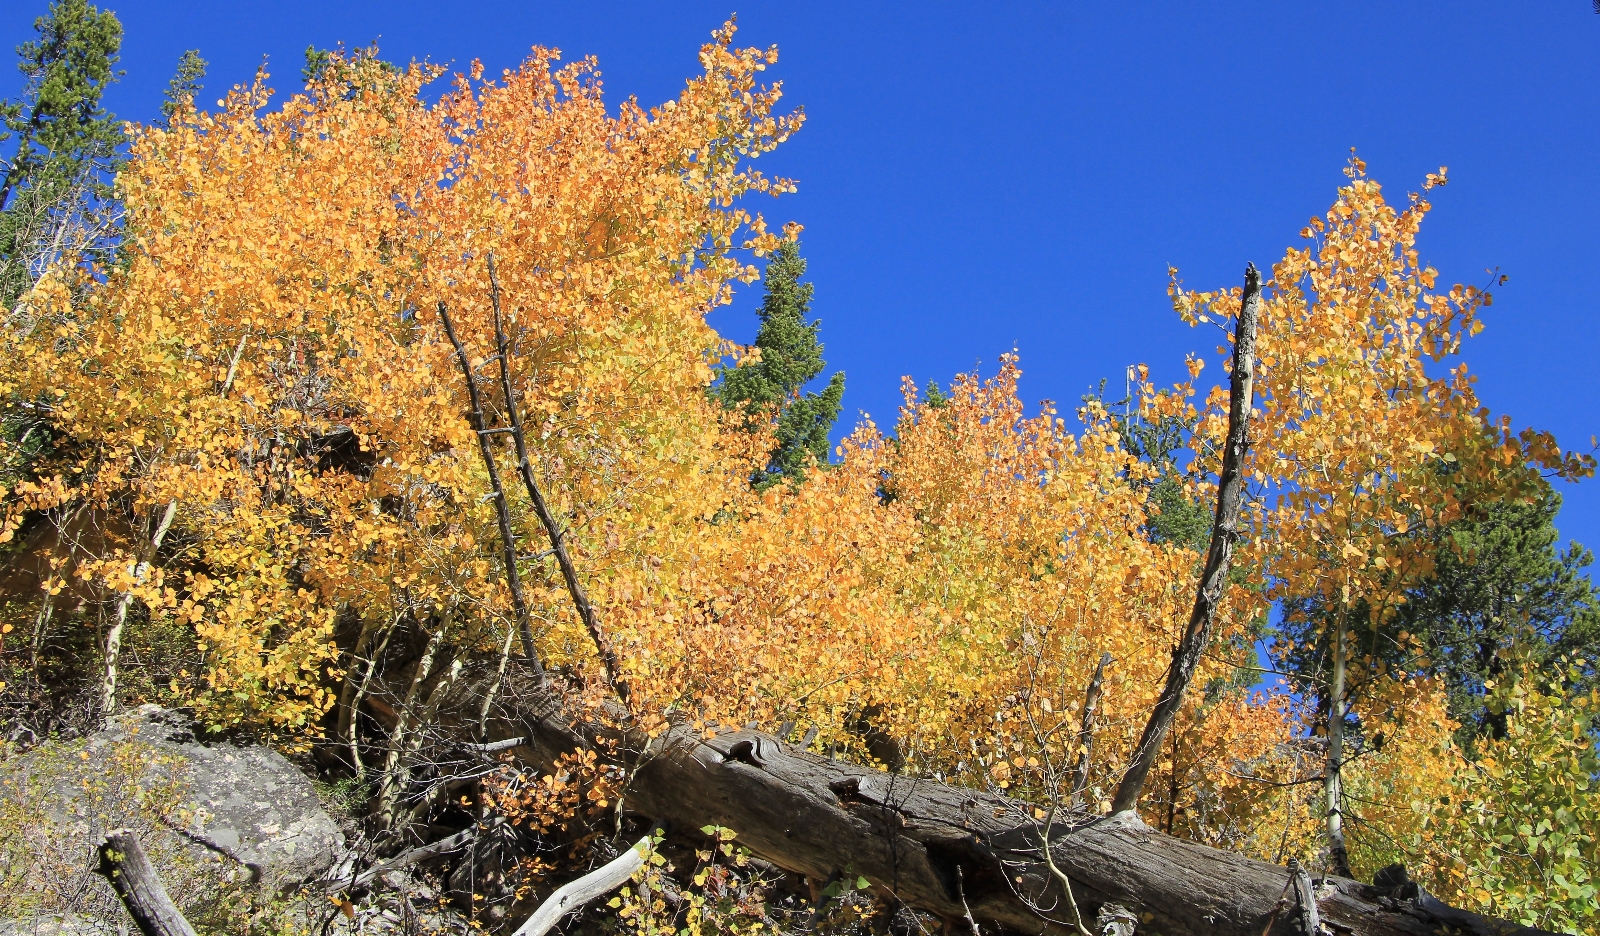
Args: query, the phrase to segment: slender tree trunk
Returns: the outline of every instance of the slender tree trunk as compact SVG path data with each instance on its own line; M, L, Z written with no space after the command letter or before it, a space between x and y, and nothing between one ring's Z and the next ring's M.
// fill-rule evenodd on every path
M354 720L353 702L359 685L371 670L372 663L362 656L370 649L371 642L378 629L378 620L372 619L364 623L352 650L349 664L346 668L339 700L335 739L341 743L348 743L351 737Z
M1103 652L1085 693L1078 738L1078 748L1073 769L1073 782L1070 799L1071 807L1076 808L1081 804L1084 793L1087 789L1092 756L1094 721L1095 712L1102 692L1104 673L1112 658L1111 652Z
M503 394L518 462L518 469L536 514L546 531L570 597L600 656L607 682L620 698L626 698L626 685L620 680L618 661L601 627L598 616L584 589L565 542L565 531L553 516L535 478L510 377L509 364L510 349L504 329L494 257L491 253L488 258L492 305Z
M378 815L386 825L393 818L398 798L405 748L414 717L417 696L422 685L430 674L450 619L447 615L440 623L437 630L431 635L423 654L417 663L402 704L397 714L396 725L390 736L381 776L378 799Z
M1113 799L1113 812L1136 809L1149 770L1153 765L1211 637L1216 609L1223 595L1235 543L1240 534L1244 481L1241 470L1248 447L1247 427L1253 399L1253 373L1256 327L1260 304L1261 276L1252 263L1248 265L1235 333L1228 428L1219 475L1218 501L1205 565L1186 632L1173 651L1167 681L1144 730L1133 757Z
M374 652L348 708L350 722L346 741L350 752L352 765L358 780L364 777L364 766L361 758L359 733L356 729L356 723L361 705L368 695L377 666L384 657L391 638L399 624L399 614L385 631L377 648Z
M105 638L104 665L101 687L101 718L105 719L115 714L117 702L117 690L120 647L128 612L134 597L132 590L143 583L150 563L169 529L175 513L176 500L167 504L151 540L142 548L140 556L132 570L133 584L119 596L113 623Z
M506 632L506 637L501 650L495 675L484 695L476 727L475 736L480 743L486 740L485 734L488 719L499 691L504 681L511 653L511 649L514 632L509 626Z
M419 714L412 721L392 774L397 778L384 820L387 828L394 829L397 825L396 819L401 815L401 805L399 799L400 779L408 773L422 745L427 727L435 723L440 704L447 697L462 669L462 662L458 657L430 692ZM407 824L425 815L435 797L444 793L448 784L440 780L410 813Z
M1328 743L1325 775L1326 813L1329 865L1333 873L1347 877L1351 875L1342 821L1342 774L1344 726L1348 705L1346 697L1346 662L1348 647L1347 608L1342 606L1335 627L1327 735Z
M78 522L88 508L88 502L81 502L64 522L55 521L56 540L45 560L51 571L44 581L44 596L30 645L30 667L37 679L39 660L54 611L54 588L63 587L75 562L77 553L76 540ZM60 547L64 542L67 548L67 552L59 567L54 563Z
M44 584L44 595L30 644L30 665L33 673L37 678L39 667L39 658L46 635L46 631L53 614L54 589L57 576L53 575L47 578Z
M510 520L509 504L496 466L490 434L501 430L489 430L486 426L480 391L465 350L454 328L445 304L441 301L437 306L440 318L454 350L468 390L473 424L494 495L507 581L524 648L524 655L540 678L545 674L534 643L530 614L517 566L516 543Z

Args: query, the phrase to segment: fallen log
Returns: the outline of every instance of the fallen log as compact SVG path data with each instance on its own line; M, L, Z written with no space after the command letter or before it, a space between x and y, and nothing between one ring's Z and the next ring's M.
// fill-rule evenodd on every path
M737 730L706 737L681 724L653 739L574 718L553 692L524 694L518 732L529 743L517 750L547 768L561 752L597 747L638 756L623 800L626 811L679 829L717 825L733 830L742 844L767 862L820 881L842 872L865 878L879 891L916 908L956 922L969 914L979 922L1025 933L1076 931L1067 900L1040 848L1045 829L1031 805L983 792L824 758L757 731ZM1054 817L1048 838L1055 865L1069 878L1082 919L1094 920L1104 908L1125 907L1141 920L1140 931L1168 936L1294 936L1305 919L1318 919L1323 932L1361 936L1420 936L1450 932L1475 936L1534 936L1543 932L1449 907L1410 884L1386 888L1342 878L1324 878L1308 889L1293 912L1275 913L1293 871L1150 830L1131 811L1105 816L1082 813Z
M624 802L629 811L680 829L713 825L732 829L744 846L773 864L821 882L842 874L865 878L879 891L950 921L980 921L1023 933L1087 932L1084 920L1137 918L1140 931L1173 936L1321 936L1324 932L1365 936L1418 936L1443 932L1491 936L1540 933L1451 908L1409 883L1386 888L1332 876L1315 885L1300 868L1283 868L1164 835L1145 826L1135 812L1142 785L1208 643L1239 531L1247 420L1252 405L1255 326L1262 290L1260 272L1248 264L1235 343L1228 430L1209 552L1188 626L1174 653L1169 678L1106 817L1078 811L1065 817L999 796L823 758L752 729L704 736L681 723L655 738L600 726L564 707L558 689L540 680L522 696L516 749L548 769L560 754L585 746L623 753L632 761ZM1108 657L1104 657L1088 692L1080 737L1090 736L1095 695ZM613 725L627 724L620 692L603 719ZM575 590L576 609L587 622L594 619L586 600ZM615 663L607 656L607 680L617 690ZM1282 913L1289 893L1294 895L1295 913Z

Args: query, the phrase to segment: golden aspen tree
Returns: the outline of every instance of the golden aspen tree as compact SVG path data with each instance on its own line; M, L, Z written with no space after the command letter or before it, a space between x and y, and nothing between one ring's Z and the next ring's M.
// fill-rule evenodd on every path
M373 770L386 823L403 821L412 762L442 721L463 738L481 732L516 645L589 703L624 685L623 716L650 732L684 722L708 734L752 724L836 755L1022 796L1046 815L1076 794L1090 810L1105 809L1161 689L1194 601L1201 552L1149 534L1153 466L1134 456L1102 402L1085 402L1075 432L1051 402L1028 415L1014 353L991 376L963 375L936 401L907 384L892 433L866 420L842 442L835 468L758 491L748 481L773 444L706 395L716 363L736 350L706 324L706 314L756 275L732 251L776 249L781 239L741 200L794 188L751 167L801 126L801 113L776 114L781 88L759 83L777 50L735 49L730 22L699 53L703 70L677 98L647 111L631 99L606 108L593 59L564 65L546 48L492 79L476 63L432 105L422 91L442 71L354 57L271 110L265 75L231 92L216 113L176 110L167 126L138 129L119 186L128 210L123 263L111 269L54 269L5 321L0 398L39 401L59 442L42 472L4 492L3 538L53 510L91 513L105 544L74 561L73 573L115 607L121 641L137 640L141 619L179 627L197 648L168 691L214 727L247 727L294 745L332 731L359 777ZM1457 518L1475 499L1521 497L1539 469L1577 476L1594 464L1486 415L1464 366L1445 366L1490 300L1478 289L1439 290L1414 248L1425 199L1395 210L1356 160L1333 208L1274 269L1261 302L1256 409L1250 416L1248 536L1217 608L1214 636L1163 744L1141 805L1149 825L1210 844L1281 854L1313 818L1342 848L1344 691L1334 688L1321 813L1282 817L1306 771L1301 718L1285 693L1252 690L1255 639L1274 599L1315 593L1341 609L1390 607L1427 561L1401 533ZM1188 381L1160 389L1139 369L1139 412L1194 425L1181 483L1195 503L1213 504L1227 392L1195 400L1202 361L1191 357ZM1365 674L1362 722L1404 733L1431 713L1428 687L1401 674ZM1236 316L1239 292L1190 293L1173 279L1172 300L1188 321ZM390 712L377 759L364 761L354 712L381 696ZM550 526L559 532L593 614L575 611L571 583L545 550ZM116 656L108 640L103 672L114 705ZM1374 769L1358 780L1374 790L1395 778ZM526 452L505 433L515 406Z
M198 670L175 674L173 690L214 726L251 724L287 740L314 735L323 711L357 694L329 679L339 671L366 685L375 651L395 628L431 636L402 705L401 725L428 707L423 677L501 641L508 618L484 476L463 407L464 389L433 309L449 306L478 365L493 349L486 254L497 254L515 352L511 378L537 450L532 455L588 575L631 556L636 532L693 498L693 478L718 475L717 419L703 392L712 360L726 349L703 315L727 296L729 279L755 275L727 255L731 247L775 247L759 216L728 206L745 193L791 188L750 169L746 160L779 144L802 120L771 113L780 93L755 82L776 51L733 50L731 24L701 51L705 72L676 100L648 112L629 101L608 116L591 59L557 67L555 52L538 48L525 65L490 82L475 65L436 106L423 103L420 89L440 71L416 65L401 73L358 58L270 111L264 75L230 93L217 113L177 112L168 126L138 130L119 186L127 207L126 266L104 271L56 270L7 322L5 393L46 402L62 456L49 473L6 492L7 533L45 507L86 503L111 533L105 552L78 563L80 576L194 632ZM593 657L542 562L530 561L546 623L538 653L586 669ZM165 542L147 550L156 520L164 520ZM334 638L347 630L352 640L341 657Z
M1345 184L1329 212L1301 231L1309 245L1289 251L1274 268L1271 293L1263 305L1250 471L1256 484L1255 536L1247 553L1274 598L1314 596L1333 610L1331 678L1326 693L1325 829L1331 867L1349 874L1344 816L1345 738L1352 656L1349 615L1364 612L1380 623L1431 563L1429 553L1407 531L1449 523L1479 502L1525 498L1537 493L1538 471L1572 478L1592 473L1595 461L1587 455L1562 454L1549 434L1528 430L1514 434L1508 417L1493 420L1479 402L1465 364L1454 362L1465 339L1480 332L1479 312L1493 301L1486 290L1463 285L1437 291L1437 271L1419 261L1415 238L1431 204L1418 192L1400 209L1389 205L1359 159L1351 157ZM1237 315L1238 292L1188 292L1174 278L1171 291L1178 312L1191 323ZM1192 443L1202 465L1219 435L1227 396L1213 391ZM1386 717L1381 690L1359 717L1375 731ZM1445 182L1444 169L1426 178L1423 193Z

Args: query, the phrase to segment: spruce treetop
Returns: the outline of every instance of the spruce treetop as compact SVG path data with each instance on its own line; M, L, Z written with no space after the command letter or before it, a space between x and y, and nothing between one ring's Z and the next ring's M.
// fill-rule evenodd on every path
M114 14L89 5L86 0L57 0L35 23L37 38L18 47L19 68L29 80L22 100L0 102L0 115L4 124L0 142L20 138L0 180L0 210L8 207L13 195L24 186L40 188L71 182L87 161L110 158L123 134L116 121L100 104L104 91L123 74L116 70L123 30Z
M766 293L758 315L760 324L755 342L761 360L723 369L713 393L727 408L744 410L749 428L775 421L775 444L766 467L757 472L752 482L761 489L783 480L800 481L809 462L827 463L828 435L841 410L844 385L844 372L834 372L822 392L802 392L802 388L825 369L819 337L820 321L807 321L814 285L801 281L807 263L800 255L797 241L782 244L773 254L766 271Z

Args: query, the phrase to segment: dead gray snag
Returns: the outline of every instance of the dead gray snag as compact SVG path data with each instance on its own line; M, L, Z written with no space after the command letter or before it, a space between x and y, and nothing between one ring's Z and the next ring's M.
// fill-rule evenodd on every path
M438 312L447 336L453 347L469 393L472 423L493 490L507 581L526 657L538 678L543 679L544 670L535 648L530 614L517 566L515 540L510 521L509 506L496 465L490 436L491 430L487 429L479 388L464 347L454 328L445 304L442 300L438 305Z
M1114 797L1112 812L1135 810L1147 775L1160 753L1160 747L1177 714L1200 659L1211 639L1216 608L1223 595L1239 528L1244 497L1242 467L1248 447L1248 421L1253 399L1253 371L1257 320L1260 306L1261 276L1252 263L1247 265L1241 307L1235 331L1228 428L1219 476L1218 499L1209 547L1190 619L1182 640L1174 649L1166 683Z
M1078 739L1078 749L1073 770L1073 782L1069 802L1074 809L1081 804L1083 795L1087 789L1093 742L1094 716L1102 691L1105 670L1113 658L1110 652L1103 652L1086 691Z
M98 847L98 865L95 871L108 879L143 936L195 936L195 932L171 899L134 832L128 829L118 829L107 834Z
M509 365L510 348L504 329L495 263L492 252L487 259L491 290L491 299L503 393L520 475L538 518L546 531L570 598L600 656L607 682L619 698L626 699L626 685L621 681L618 661L600 625L598 615L586 593L566 545L565 531L553 516L533 473L532 462L527 449L524 430L510 378Z

